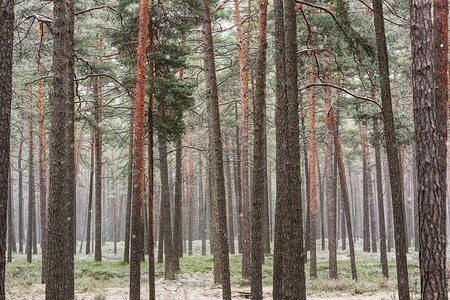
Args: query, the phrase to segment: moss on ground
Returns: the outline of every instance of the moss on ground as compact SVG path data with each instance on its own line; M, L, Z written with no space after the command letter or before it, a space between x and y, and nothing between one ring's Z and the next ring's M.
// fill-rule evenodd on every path
M325 251L319 258L317 265L318 280L310 280L307 275L307 291L308 295L329 296L347 294L372 294L380 292L393 292L396 288L396 272L394 259L389 261L389 279L384 278L381 274L381 268L377 255L367 255L357 252L357 263L358 282L351 280L351 270L349 258L345 256L345 252L340 253L341 258L338 262L338 272L339 280L328 280L328 262L325 258ZM107 252L107 256L100 262L93 261L93 256L77 255L75 263L75 280L77 293L100 293L109 288L127 288L129 283L129 265L121 260L121 253L115 255ZM40 261L35 260L30 264L26 262L25 255L16 255L12 263L8 263L6 267L6 287L12 297L23 293L34 296L41 295L44 290L44 286L40 284L40 278L41 268ZM197 253L193 256L186 256L180 259L180 267L181 271L177 279L180 283L195 286L213 286L213 259L211 255L201 256ZM232 285L243 287L248 286L249 281L241 278L241 254L230 255L230 268ZM263 267L263 285L268 286L272 285L273 255L266 255ZM418 261L409 260L409 270L411 285L413 290L419 274ZM156 275L158 284L162 284L164 273L164 264L156 264ZM141 267L143 285L148 281L148 271L147 262L142 262ZM309 261L305 266L305 273L309 275Z

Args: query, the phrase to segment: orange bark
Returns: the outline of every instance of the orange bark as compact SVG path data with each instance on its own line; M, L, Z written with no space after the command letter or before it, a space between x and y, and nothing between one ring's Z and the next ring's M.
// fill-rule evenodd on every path
M132 229L130 269L130 299L140 299L140 263L142 247L143 210L144 196L144 173L145 169L144 164L144 131L145 109L145 94L146 62L147 40L148 34L149 4L149 0L141 0L140 5L139 30L137 64L136 88L135 109L134 136L133 169L133 193L132 216Z
M44 119L44 82L42 78L38 85L38 100L39 122L39 144L40 142L39 151L39 187L40 203L39 207L40 213L41 240L42 258L42 262L41 283L45 283L47 274L46 259L47 253L46 249L47 239L47 219L46 212L47 208L46 193L47 184L46 169L46 141ZM43 26L42 22L39 22L38 29L39 50L38 51L38 71L41 77L43 71L41 46L43 38Z
M247 60L248 62L248 50L244 50L244 44L242 28L242 23L238 0L234 0L237 29L238 43L239 62L240 70L240 84L241 106L241 156L242 160L241 167L241 171L242 181L241 179L243 208L242 229L242 277L246 278L250 277L250 235L249 212L249 199L248 148L248 140L249 114L248 109L249 77Z

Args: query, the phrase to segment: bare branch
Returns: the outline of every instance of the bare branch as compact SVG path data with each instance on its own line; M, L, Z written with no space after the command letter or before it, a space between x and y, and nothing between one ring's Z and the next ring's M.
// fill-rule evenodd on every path
M74 13L74 17L75 16L88 12L95 10L106 8L114 12L116 12L116 10L110 6L108 5L102 5L100 6L94 7L84 10L77 12Z
M215 12L216 12L222 8L229 0L225 0L217 6L215 10Z
M341 91L357 99L365 101L370 102L376 105L382 110L382 106L376 101L367 97L359 96L349 91L342 87L335 85L327 83L312 83L305 86L299 88L299 91L307 89L314 86L321 86L330 87Z

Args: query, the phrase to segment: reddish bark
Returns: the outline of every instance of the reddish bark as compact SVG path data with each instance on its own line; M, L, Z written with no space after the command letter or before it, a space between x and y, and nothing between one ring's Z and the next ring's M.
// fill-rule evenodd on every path
M310 89L310 103L309 107L310 125L310 150L309 148L310 155L309 160L310 192L309 196L310 202L310 266L310 276L313 280L317 278L316 255L316 189L316 185L315 176L316 168L315 164L316 156L315 125L315 89L313 85ZM314 67L310 67L310 80L313 84L315 81Z
M249 220L250 216L249 211L249 179L248 156L248 145L249 123L249 113L248 109L249 101L249 76L247 60L247 49L244 49L244 44L240 11L238 0L234 0L236 24L237 26L238 50L239 55L240 77L241 112L241 178L242 202L242 230L240 233L242 236L242 278L249 278L251 274L250 265L250 224Z
M130 274L130 299L135 300L140 299L140 263L142 255L141 252L143 247L142 235L143 221L144 187L145 189L144 174L145 170L144 163L144 133L145 111L145 90L146 68L146 56L148 32L149 4L149 0L141 0L140 5L139 30L137 62L136 90L135 107L134 138L133 167L133 189L131 241Z

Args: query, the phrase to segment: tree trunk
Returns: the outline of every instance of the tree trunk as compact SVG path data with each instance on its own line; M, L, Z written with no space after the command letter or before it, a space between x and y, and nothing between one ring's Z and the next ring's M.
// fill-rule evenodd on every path
M361 140L362 155L363 169L363 252L370 252L370 223L369 202L369 192L368 181L369 183L368 174L368 161L366 137L365 133L364 133L362 124L359 121L359 125Z
M94 162L95 155L94 148L94 127L92 127L91 132L91 160L90 164L89 187L88 204L87 209L87 219L86 232L87 230L86 239L86 254L90 254L91 242L91 233L92 213L93 191L94 175L94 171L95 167Z
M324 188L323 181L321 176L320 165L318 156L317 152L316 158L317 174L319 190L319 201L320 205L319 209L320 209L319 215L320 223L320 228L321 246L321 250L325 252L325 226L324 213L325 207Z
M248 66L245 53L241 18L239 4L239 0L234 0L236 24L237 26L238 50L239 54L240 78L241 111L241 177L242 201L242 231L240 232L242 236L242 278L249 278L251 274L250 261L250 225L249 220L250 216L249 211L249 177L248 154L249 114L248 110L249 87L249 77Z
M5 275L6 253L7 213L8 189L8 178L10 175L10 121L11 111L12 89L12 62L14 15L14 0L0 1L0 76L3 80L0 80L0 299L6 299L5 290Z
M24 141L23 132L23 127L21 127L20 130L20 137L18 157L18 191L19 197L18 201L19 215L19 253L23 253L24 228L24 213L23 186L23 176L22 163L23 145Z
M46 140L44 120L44 79L39 80L38 93L39 126L39 150L39 190L40 212L40 222L41 243L42 260L41 281L42 285L46 282L47 268L47 253L46 249L47 239L47 189L46 166ZM43 76L42 51L41 46L43 38L43 23L39 21L38 28L38 39L40 44L38 54L38 71L41 77Z
M205 48L204 55L204 65L206 89L208 118L210 159L211 177L212 204L214 233L217 237L213 238L217 241L214 258L215 262L214 266L219 268L220 277L222 285L222 299L231 299L230 275L226 223L226 204L223 165L223 160L222 145L220 127L219 98L218 100L217 80L215 69L214 50L211 23L209 0L203 0L204 20L203 28ZM243 174L244 179L246 174Z
M305 236L305 259L308 257L306 252L310 250L310 214L311 210L310 205L310 170L308 160L308 147L306 130L305 123L305 119L306 115L305 110L303 107L303 98L301 93L299 97L300 97L301 116L301 127L303 139L303 152L304 156L303 156L305 171L305 200L306 206L305 211L306 209Z
M309 190L310 210L310 224L306 224L310 226L310 243L309 247L310 251L310 279L317 279L316 252L316 184L316 168L315 164L316 154L315 127L315 88L311 86L310 91L309 116L310 116L310 141L309 174L310 180L309 184L310 186ZM314 83L315 81L314 67L310 67L310 82Z
M335 174L333 164L333 138L331 112L331 88L326 86L325 115L326 128L325 145L325 149L326 191L327 207L328 229L328 239L329 261L329 275L330 279L338 279L337 262L337 252L336 229L336 195L335 197L336 183ZM328 74L328 79L331 80L331 73Z
M155 240L155 230L154 226L155 222L154 197L154 154L153 150L154 140L153 142L154 134L154 119L153 115L154 107L154 94L151 92L149 96L148 113L148 214L149 232L148 236L149 266L149 300L156 300L155 273L155 256L154 252ZM153 24L155 15L154 0L150 0L149 21L149 51L152 55L155 49L154 44L154 24ZM150 58L149 63L149 68L150 76L155 77L155 62L153 58Z
M441 199L440 203L442 211L441 229L442 237L444 236L443 245L446 245L446 229L447 173L447 146L448 112L448 64L447 60L448 54L448 22L449 6L448 1L440 0L433 0L434 17L433 26L434 30L433 41L433 66L434 96L438 141L439 142L438 149L439 173ZM445 264L443 271L447 270Z
M183 255L183 203L182 199L183 195L182 190L182 184L183 180L182 175L182 139L180 136L176 144L176 149L175 172L175 191L174 214L174 221L173 223L174 231L173 235L174 239L174 249L178 257L182 257Z
M193 231L193 221L194 216L193 209L194 209L193 204L193 188L192 179L193 165L192 154L191 143L190 126L188 129L188 191L187 195L188 201L188 255L192 256L193 255L192 251Z
M391 92L390 87L389 70L387 49L384 25L382 2L381 0L373 0L373 7L377 49L380 78L381 96L383 109L382 111L383 117L385 138L389 169L394 221L396 255L397 277L399 299L407 300L410 298L409 291L409 284L406 255L407 249L405 235L405 212L403 198L403 192L401 184L401 180L400 167L397 154L398 150L392 106Z
M161 221L160 225L163 231L162 232L164 237L163 239L163 243L165 258L165 279L172 280L175 278L175 261L177 254L173 245L172 236L171 213L169 194L168 169L167 156L167 143L164 137L160 134L158 137L160 157L161 187Z
M35 216L35 197L34 174L34 159L33 136L33 120L32 93L31 86L29 86L29 142L28 171L29 176L28 187L28 216L27 233L26 246L27 262L32 263L33 239L33 225L36 221Z
M297 72L296 21L295 1L289 0L274 0L276 60L277 69L276 76L277 83L276 90L276 129L277 157L277 198L275 224L274 273L273 295L275 300L282 299L306 299L304 264L304 253L298 249L303 249L303 233L301 195L299 128L297 80L298 76Z
M205 205L205 201L203 191L203 173L202 152L198 152L199 178L199 191L198 195L199 203L199 229L201 241L201 255L204 256L206 255L206 223L205 225L206 218L205 214L206 212Z
M235 182L234 180L235 186L235 196L236 202L237 220L238 242L238 252L242 254L242 197L241 174L241 155L239 138L240 136L240 129L238 125L236 126L235 141L235 157L234 172ZM235 112L236 122L238 122L238 114L237 105L235 102Z
M445 197L446 190L440 187L445 178L439 178L446 173L442 169L444 164L442 160L445 156L445 150L441 151L441 126L446 126L446 122L439 124L440 120L437 115L438 107L442 108L441 99L448 87L441 85L446 82L441 78L447 75L446 68L440 65L448 63L445 57L440 58L446 38L439 35L446 33L446 29L442 28L443 24L438 22L448 18L442 1L435 1L439 8L444 8L441 12L435 11L436 25L441 31L435 33L435 42L441 40L433 58L433 39L432 8L431 1L420 1L412 0L411 5L411 18L413 89L414 117L417 151L417 169L420 240L419 256L421 275L421 293L422 299L448 299L446 272L446 236L445 227L446 201L442 201ZM439 91L440 87L443 91Z
M231 175L229 153L230 152L228 142L225 138L224 166L225 172L226 189L227 195L227 206L228 228L228 242L229 250L230 254L235 254L235 247L234 242L235 238L234 236L234 232L233 203L232 188Z
M49 178L48 233L48 272L46 288L46 299L74 299L74 275L73 265L74 229L73 225L75 208L74 179L74 69L74 0L55 0L53 10L54 14L53 33L53 94L50 98L50 110L52 118L50 134L50 145L49 152L52 154L50 158Z
M351 222L352 224L349 199L347 187L347 183L343 158L342 148L337 126L336 121L332 115L332 124L334 139L335 150L335 154L337 159L339 170L340 189L346 218L346 223L349 240L349 245L351 266L352 274L352 279L356 281L357 279L356 266L355 261L354 242Z
M94 77L94 99L95 103L94 105L96 126L95 127L95 252L94 250L95 261L102 261L102 251L101 247L102 239L102 139L101 135L102 113L102 106L101 99L99 96L99 90L98 77Z
M140 283L141 279L140 268L140 264L143 253L143 216L145 189L145 168L144 164L145 156L144 144L145 104L146 57L148 32L149 8L149 0L141 0L139 12L139 32L138 41L137 64L136 89L134 110L135 114L134 125L133 156L133 182L131 218L131 237L130 246L131 250L130 261L130 300L136 300L140 299Z
M266 195L265 190L265 182L267 174L265 164L265 135L266 77L267 45L267 12L268 0L259 0L259 27L257 63L255 68L256 80L253 114L254 118L254 141L252 191L251 238L251 294L252 300L263 300L262 272L262 264L264 256L263 233L263 209Z
M130 254L130 244L131 222L131 212L132 192L133 176L132 172L133 168L133 149L134 145L133 142L134 128L133 130L134 122L134 111L135 110L131 109L130 114L129 144L128 153L127 188L127 197L126 208L125 225L124 248L124 261L129 264Z
M379 229L380 233L380 259L382 267L382 274L388 279L388 268L386 248L386 234L385 223L383 193L382 179L381 162L380 145L377 140L374 147L375 151L376 171L377 192L378 200ZM379 139L378 120L375 116L373 119L373 132L376 139Z
M8 238L7 246L8 250L7 251L7 262L12 262L12 254L15 242L14 233L13 213L12 194L12 183L11 164L9 168L8 183L8 187L7 192L8 190L7 211L7 240ZM10 163L12 160L10 156L10 158Z
M367 169L366 174L367 183L368 201L369 205L370 225L371 249L372 252L377 252L376 228L375 205L375 200L373 192L372 180L371 171L370 154L369 149L367 143L367 126L366 121L363 121L362 130L363 134L363 138L362 143L366 144L364 145L365 152L366 158L366 165ZM375 99L375 96L372 97Z

